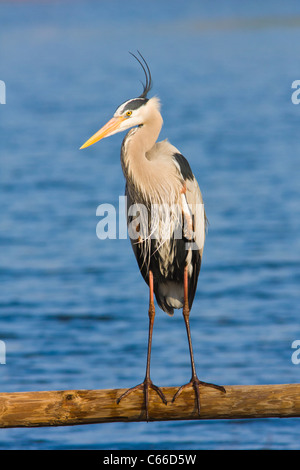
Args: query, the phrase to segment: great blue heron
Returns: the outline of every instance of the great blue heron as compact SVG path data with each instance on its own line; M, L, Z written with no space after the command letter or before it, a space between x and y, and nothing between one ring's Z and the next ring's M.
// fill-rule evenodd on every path
M158 97L146 98L152 86L151 74L148 65L142 55L138 52L140 59L132 54L142 67L146 78L142 93L139 97L126 101L117 108L112 119L80 147L88 147L101 139L130 128L122 143L121 152L121 162L126 182L126 191L128 210L127 217L128 225L135 221L136 237L131 236L131 244L144 280L149 286L149 329L146 374L143 383L129 389L119 397L118 402L135 390L142 389L144 393L146 416L148 421L149 388L153 389L166 405L167 401L160 388L153 384L150 378L150 362L153 326L155 314L154 293L159 307L171 316L175 309L182 309L186 327L191 361L192 375L190 382L181 386L173 397L173 402L186 386L194 386L198 413L200 414L200 386L212 387L225 392L224 387L200 381L197 376L194 360L190 329L189 317L196 290L201 263L205 236L206 219L201 192L188 162L175 147L167 141L156 142L163 124ZM130 208L137 206L139 211L134 215Z

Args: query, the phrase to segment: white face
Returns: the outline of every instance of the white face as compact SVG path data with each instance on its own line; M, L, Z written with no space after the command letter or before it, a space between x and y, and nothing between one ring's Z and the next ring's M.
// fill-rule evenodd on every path
M147 113L146 106L148 100L137 98L135 99L129 100L118 107L114 115L115 118L121 117L126 118L121 123L118 129L115 133L128 129L128 128L138 126L143 124Z
M156 110L159 110L159 102L155 97L148 100L144 98L134 98L136 99L129 100L118 107L112 119L111 119L97 132L84 143L80 148L85 148L95 143L104 138L133 127L139 126L146 123L147 120L153 111L153 103Z

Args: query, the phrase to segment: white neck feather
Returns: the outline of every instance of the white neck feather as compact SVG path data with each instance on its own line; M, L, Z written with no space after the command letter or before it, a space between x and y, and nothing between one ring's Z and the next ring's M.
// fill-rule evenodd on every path
M127 183L128 190L133 201L145 204L156 203L161 205L165 201L176 203L182 186L174 165L170 165L170 159L164 158L164 155L159 155L158 150L159 147L156 142L163 124L163 120L159 110L160 106L157 98L151 98L147 105L147 114L143 125L137 128L130 130L123 142L121 156L121 161L123 170Z

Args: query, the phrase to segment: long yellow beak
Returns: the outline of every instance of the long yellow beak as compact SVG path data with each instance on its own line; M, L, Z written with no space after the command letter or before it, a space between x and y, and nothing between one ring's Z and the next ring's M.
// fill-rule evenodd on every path
M116 131L119 127L121 123L125 118L121 116L116 118L114 117L107 122L103 127L84 143L80 148L81 149L85 148L97 142L103 138L107 137Z

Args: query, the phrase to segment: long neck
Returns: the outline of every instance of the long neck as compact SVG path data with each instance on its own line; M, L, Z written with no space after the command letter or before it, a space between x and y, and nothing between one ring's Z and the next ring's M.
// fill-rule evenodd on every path
M163 121L158 108L153 106L148 116L143 125L130 131L125 138L122 145L121 156L121 161L123 170L127 183L127 188L133 202L142 203L147 205L153 203L162 204L166 201L175 204L180 196L182 185L176 166L172 161L172 152L170 149L171 145L167 144L168 150L160 143L155 143L158 137L162 126Z
M121 159L126 168L129 169L132 164L137 163L141 163L141 158L146 158L146 154L150 151L155 144L161 130L163 122L161 114L156 110L151 112L151 117L142 125L137 128L134 128L130 130L123 141Z
M153 110L148 120L141 126L130 130L123 141L121 152L121 162L123 170L129 189L136 188L141 193L145 192L145 188L149 188L149 184L154 175L154 166L147 156L147 152L150 152L154 146L159 135L163 122L161 115L158 110Z

